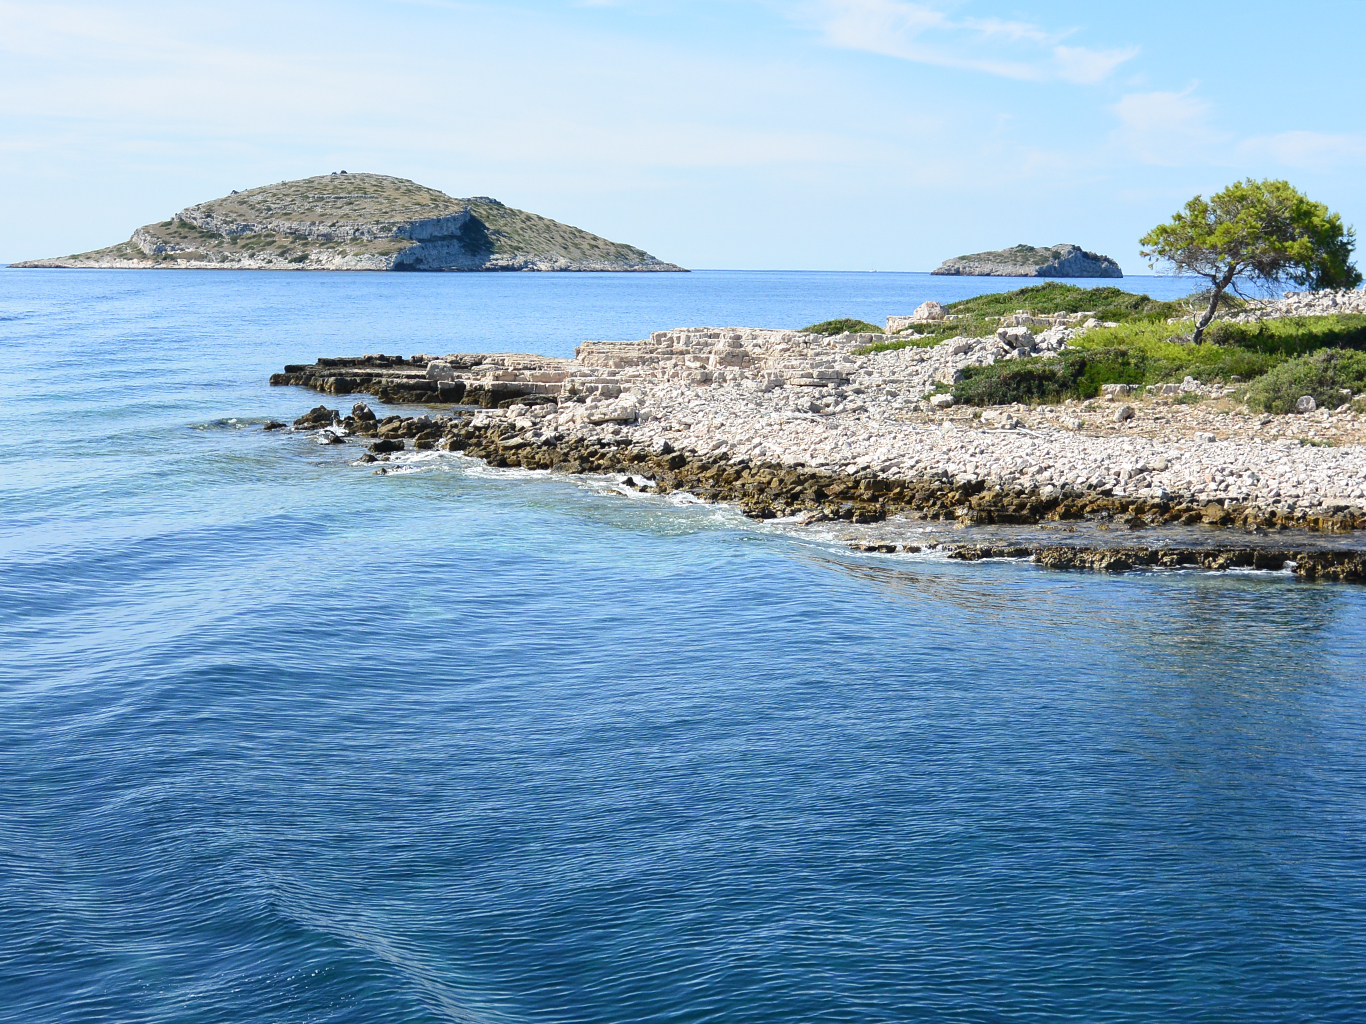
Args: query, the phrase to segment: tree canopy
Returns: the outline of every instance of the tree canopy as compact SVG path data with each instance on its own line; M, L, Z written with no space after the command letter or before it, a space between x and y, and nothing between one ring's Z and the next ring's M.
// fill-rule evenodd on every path
M1200 341L1226 289L1237 291L1239 282L1249 280L1270 286L1291 283L1312 289L1356 287L1363 277L1350 261L1355 245L1355 230L1344 226L1339 215L1314 202L1283 180L1247 180L1233 184L1206 200L1197 194L1167 223L1155 227L1140 239L1143 257L1170 265L1174 272L1202 276L1212 283L1209 307L1197 321L1194 341Z

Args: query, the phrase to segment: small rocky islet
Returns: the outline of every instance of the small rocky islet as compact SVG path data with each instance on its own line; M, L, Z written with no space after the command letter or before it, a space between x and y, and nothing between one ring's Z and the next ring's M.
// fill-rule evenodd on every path
M973 540L970 533L939 543L953 558L1028 557L1049 567L1118 570L1144 566L1288 569L1307 579L1366 580L1366 545L1352 539L1366 527L1366 422L1354 408L1277 417L1228 407L1230 387L1191 380L1135 393L1120 385L1096 400L1032 407L966 409L935 388L968 366L1021 356L1017 316L988 338L952 338L932 346L877 350L886 335L835 335L743 328L700 328L660 332L638 342L584 342L571 359L504 353L326 358L287 367L270 382L335 395L368 394L386 403L431 405L427 414L378 416L362 401L349 414L322 405L293 423L328 444L364 443L360 463L391 463L402 451L455 451L497 467L622 476L625 487L655 495L683 491L705 501L731 503L752 518L863 526L912 521L986 527L1049 523L1098 524L1116 539ZM1085 328L1061 316L1030 339L1065 345L1066 332ZM849 543L863 551L916 550L919 545L890 542L864 532ZM1164 528L1209 528L1198 543L1161 541ZM1284 300L1299 309L1314 297Z
M1048 247L1037 247L1022 243L1007 249L965 255L948 259L931 273L937 275L1059 278L1123 278L1122 270L1114 259L1086 250L1074 244L1062 243Z

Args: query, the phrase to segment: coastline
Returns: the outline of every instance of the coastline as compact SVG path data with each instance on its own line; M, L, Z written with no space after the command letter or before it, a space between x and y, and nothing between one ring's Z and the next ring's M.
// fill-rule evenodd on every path
M386 474L398 452L433 450L457 452L493 467L621 477L620 486L656 496L682 491L704 502L728 504L757 520L783 519L804 527L822 523L861 528L860 535L842 538L853 549L866 552L915 553L933 547L953 559L1028 558L1048 568L1122 571L1134 568L1248 568L1291 572L1308 579L1366 582L1366 515L1279 517L1236 505L1161 502L1083 494L1052 496L1019 489L983 489L935 479L901 480L882 478L871 472L853 475L674 451L670 446L642 447L625 438L558 437L533 440L507 418L464 410L452 415L367 418L368 408L359 402L347 418L321 405L295 423L295 429L317 430L322 443L370 442L357 461ZM1048 523L1067 530L1084 523L1121 532L1104 542L1096 536L1008 539L976 537L990 526ZM889 534L914 524L968 527L960 536L897 542ZM1218 528L1196 542L1187 536L1174 542L1161 539L1162 527L1197 524ZM1347 544L1324 542L1350 533ZM1141 530L1160 535L1145 544ZM526 407L514 407L517 419Z
M339 261L335 264L299 265L280 260L241 260L229 263L211 261L140 259L107 259L93 260L69 257L20 261L4 265L5 269L122 270L187 270L364 273L516 273L531 272L590 273L688 273L687 268L665 263L635 266L579 261L527 261L467 268L457 267L406 269L396 270L393 266L371 265L361 260Z
M431 414L375 418L361 402L349 417L321 406L295 426L323 431L321 440L370 444L360 461L382 463L407 448L458 451L497 467L623 475L625 487L654 495L685 491L704 501L730 503L752 518L850 525L921 522L980 528L1049 523L1102 524L1118 532L1112 538L979 542L965 535L948 543L956 558L1027 557L1053 567L1114 569L1146 565L1287 568L1307 578L1366 579L1366 422L1354 411L1259 417L1239 408L1221 386L1186 382L1183 394L1113 395L1107 400L1028 408L937 407L926 395L962 367L992 358L991 339L952 339L933 347L863 353L875 337L729 328L658 332L645 342L585 342L572 360L519 354L333 358L285 367L270 383L306 387L327 395L370 394L387 403L430 405ZM1162 531L1196 525L1219 528L1212 544L1168 543ZM909 550L910 546L874 537L857 541L866 550ZM1312 538L1351 534L1352 548L1322 546Z

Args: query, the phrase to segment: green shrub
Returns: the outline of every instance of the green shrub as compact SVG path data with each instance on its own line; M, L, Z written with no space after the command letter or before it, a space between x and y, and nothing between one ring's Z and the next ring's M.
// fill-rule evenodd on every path
M990 366L964 368L962 380L954 385L952 392L956 401L978 406L1018 403L1055 403L1070 398L1090 399L1100 393L1102 385L1113 383L1144 384L1157 369L1143 353L1121 348L1082 351L1072 350L1050 359L1034 358L998 362Z
M1249 406L1263 411L1282 414L1295 411L1295 403L1304 395L1312 396L1318 406L1333 408L1349 400L1341 391L1348 388L1354 395L1366 390L1366 353L1326 349L1322 349L1311 354L1283 362L1254 382L1246 394Z
M1118 327L1093 329L1069 342L1069 350L1083 350L1124 348L1145 356L1146 374L1144 383L1180 382L1187 374L1203 381L1240 376L1247 380L1261 375L1286 357L1274 353L1226 345L1192 345L1176 325L1146 322L1131 322Z
M802 329L804 333L809 333L830 336L848 333L857 334L861 333L876 334L884 334L884 329L864 321L852 318L844 318L830 320L808 326Z
M1299 356L1325 348L1366 350L1366 314L1345 314L1329 316L1299 317L1268 320L1247 324L1216 321L1208 328L1204 339L1206 343L1244 348L1272 355Z
M1056 403L1069 396L1069 385L1060 360L1028 360L1000 362L987 367L966 367L962 379L954 385L951 392L958 403L981 406L1002 405L1018 402L1026 404Z

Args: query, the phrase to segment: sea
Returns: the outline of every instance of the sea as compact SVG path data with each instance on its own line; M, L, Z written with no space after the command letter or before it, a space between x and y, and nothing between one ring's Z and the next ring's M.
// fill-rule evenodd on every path
M610 480L491 469L452 453L383 475L305 434L261 429L319 404L319 394L267 385L282 365L336 355L522 351L568 356L576 343L696 324L797 327L842 315L870 319L1030 282L885 273L371 274L6 270L0 273L0 1015L3 1024L742 1024L810 1022L1356 1022L1366 1013L1366 586L1308 583L1272 572L1059 573L1021 561L957 563L935 555L862 555L832 537L747 520L730 508L625 493ZM1120 286L1166 298L1192 290L1179 279L1125 278Z

